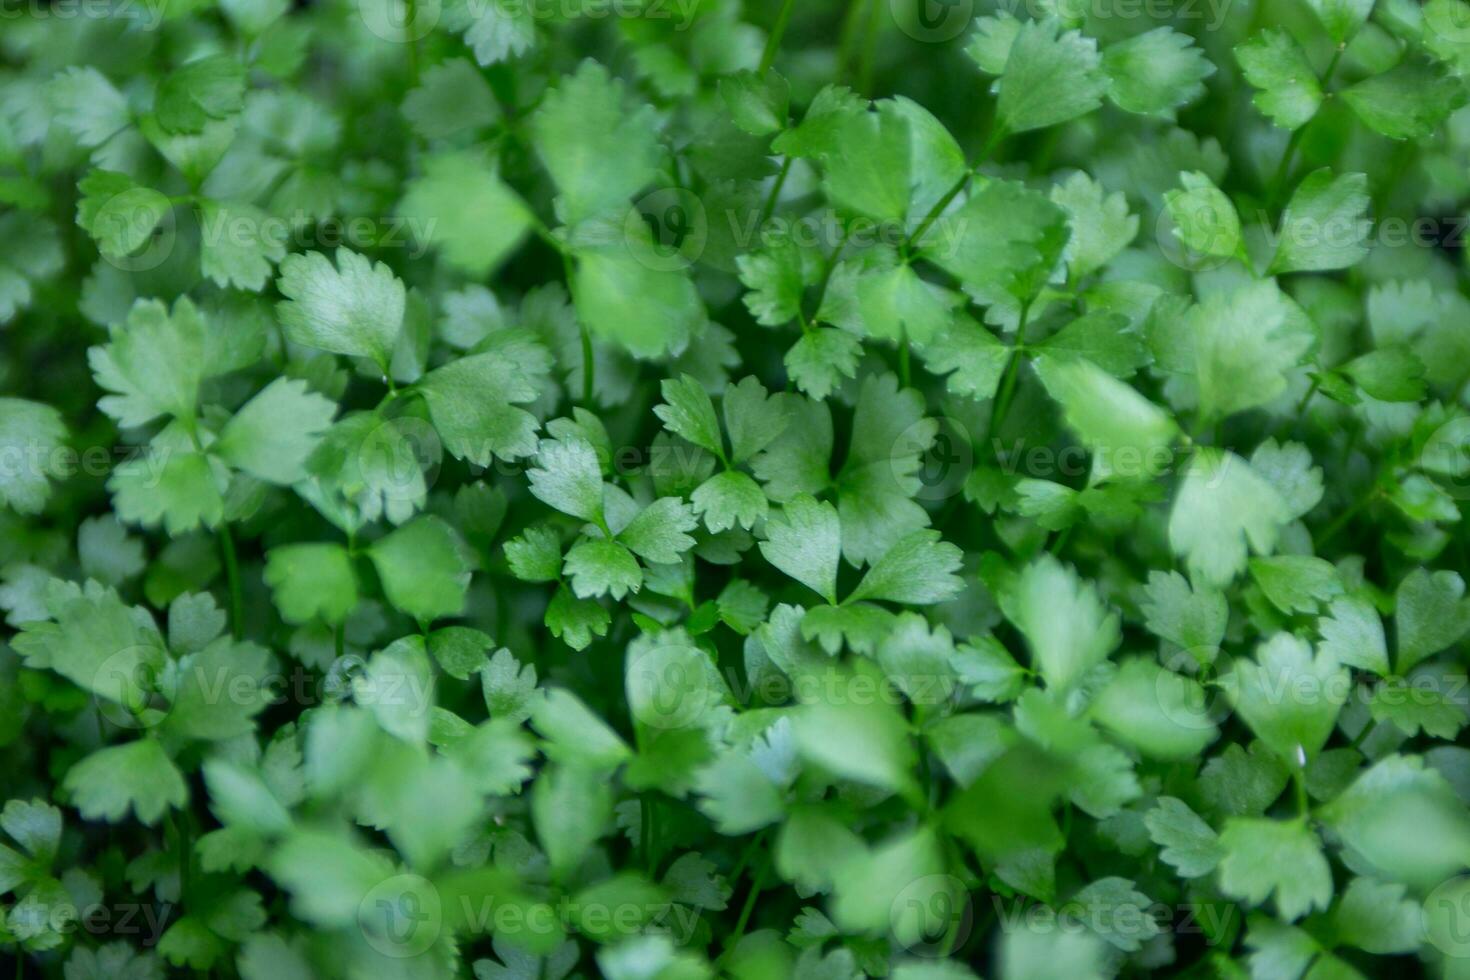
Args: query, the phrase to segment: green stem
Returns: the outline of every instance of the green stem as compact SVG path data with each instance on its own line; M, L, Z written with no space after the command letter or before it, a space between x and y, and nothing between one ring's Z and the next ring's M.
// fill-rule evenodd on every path
M722 951L715 964L717 969L737 946L744 934L754 909L756 901L763 887L769 863L764 861L758 868L733 932L727 939Z
M884 5L883 0L870 0L868 21L865 30L865 39L861 57L859 76L859 90L864 96L872 95L872 82L881 16Z
M345 620L336 625L334 632L334 641L336 657L340 662L345 655Z
M1351 520L1372 503L1380 496L1381 490L1376 486L1371 492L1365 495L1325 527L1320 536L1314 540L1314 550L1319 551L1349 524Z
M795 5L795 0L785 0L766 43L759 68L759 74L764 75L772 66L785 32L791 19Z
M762 228L769 220L773 213L784 185L793 166L793 158L788 156L784 159L783 163L760 213L760 220L758 228Z
M1029 301L1022 306L1018 323L1015 342L1012 348L1005 368L1003 377L986 430L985 445L989 445L1003 423L1013 400L1018 380L1024 345L1029 312Z
M227 523L222 522L218 534L230 596L231 621L232 633L235 639L243 639L244 629L243 595L235 544Z
M652 849L653 835L653 825L652 802L651 794L644 794L640 801L640 847L645 867L652 875L654 868Z
M987 427L985 442L988 444L999 429L1004 420L1015 392L1022 357L1017 349L1013 348L1009 356L1003 377Z
M907 334L906 327L900 326L901 335L898 342L899 363L901 384L903 388L911 388L911 357L910 346Z
M1318 117L1316 113L1292 133L1272 181L1269 190L1269 199L1273 207L1280 201L1285 189L1293 162L1307 129ZM1348 42L1344 41L1338 45L1319 83L1325 98L1330 97L1329 87L1339 67Z
M416 37L410 37L406 40L407 50L408 67L412 87L417 87L420 77L418 43ZM405 22L408 26L408 30L413 31L417 29L417 15L418 9L417 0L405 0L406 10L406 18Z
M1004 132L997 128L991 132L977 159L956 182L936 203L926 215L914 232L907 237L900 249L901 254L905 256L911 254L913 247L920 243L924 235L941 216L953 201L966 189L980 167L990 156L996 147L1005 137Z
M1294 767L1292 773L1295 790L1296 801L1299 817L1304 820L1309 816L1310 806L1302 767Z

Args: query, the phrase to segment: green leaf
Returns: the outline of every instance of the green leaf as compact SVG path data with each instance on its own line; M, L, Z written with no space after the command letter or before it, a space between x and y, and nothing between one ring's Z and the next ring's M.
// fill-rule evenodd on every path
M1064 254L1073 281L1079 280L1102 268L1134 241L1139 229L1139 217L1130 213L1126 196L1120 192L1107 194L1104 186L1079 170L1051 188L1050 199L1067 213L1070 233Z
M1267 404L1286 390L1291 376L1314 341L1314 327L1304 311L1282 293L1274 281L1264 280L1227 292L1213 294L1191 309L1183 325L1192 337L1194 371L1198 386L1201 416L1213 419Z
M277 311L289 339L298 344L340 354L370 358L386 373L403 324L406 300L404 286L384 263L373 264L366 258L344 248L337 251L336 267L319 251L287 256L281 263L277 287L288 300L277 305Z
M286 622L302 624L318 618L333 625L343 622L358 603L358 587L350 556L340 545L328 543L279 546L268 551L264 579L271 586L276 604Z
M806 333L788 352L784 360L787 370L798 386L812 398L824 399L842 383L842 379L855 377L858 362L862 352L861 342L857 337L836 328L818 328Z
M1063 30L1059 20L1030 20L1021 25L1010 48L1001 79L996 114L997 125L1003 133L1014 134L1064 123L1098 108L1109 85L1095 41L1074 30Z
M691 496L694 512L702 517L706 525L712 533L719 533L738 526L748 530L767 515L768 503L765 493L751 477L743 472L728 470L704 482Z
M59 453L68 438L67 428L59 411L46 404L14 398L0 398L0 458L6 461L0 465L0 501L20 514L40 513L50 495L50 477L63 475L58 464Z
M206 326L203 316L186 296L175 303L172 313L159 300L138 301L129 312L125 322L112 327L108 344L88 349L88 360L97 384L111 393L99 401L99 407L125 427L139 426L165 415L193 424L198 398L198 388L206 372Z
M493 91L481 73L466 58L451 58L426 69L418 86L407 93L402 104L402 112L416 133L427 140L444 139L463 132L485 129L499 120L501 113Z
M529 231L533 217L524 202L499 177L485 160L469 153L454 152L430 156L423 161L423 175L410 184L397 212L422 231L424 242L438 248L446 262L475 279L484 278L514 252Z
M1238 711L1253 732L1286 762L1296 767L1319 754L1333 730L1340 710L1350 692L1350 675L1327 652L1314 653L1310 644L1287 633L1278 633L1258 647L1255 660L1238 660L1226 689Z
M1444 73L1442 69L1411 58L1392 70L1368 78L1342 91L1341 98L1369 128L1394 140L1420 140L1430 138L1453 112L1467 103L1467 92L1462 78Z
M963 581L955 574L962 564L963 554L959 548L942 540L940 532L920 529L898 541L875 562L845 602L852 603L873 599L912 605L929 605L943 602L957 595L963 588Z
M654 407L654 413L663 423L667 430L720 457L724 457L723 441L718 421L712 401L702 385L692 376L685 374L676 379L665 379L661 385L664 403Z
M1356 264L1368 254L1370 248L1364 243L1372 230L1372 222L1365 217L1371 202L1365 173L1350 173L1334 177L1330 169L1322 168L1309 175L1297 188L1282 217L1279 245L1270 267L1271 274L1342 269Z
M836 587L841 545L841 528L836 509L829 503L820 502L803 493L786 502L778 516L772 518L766 525L766 539L758 543L761 554L776 568L815 591L830 604L836 604Z
M1109 45L1104 51L1102 65L1109 80L1108 95L1115 104L1130 112L1172 120L1177 109L1199 98L1204 92L1204 80L1214 74L1215 69L1189 35L1177 32L1168 27L1159 27Z
M1116 613L1109 612L1093 586L1082 581L1074 569L1046 554L1023 568L1015 584L1012 613L1007 613L1027 640L1035 667L1050 687L1064 690L1080 681L1089 670L1105 660L1119 642L1119 621Z
M1169 522L1169 539L1174 553L1186 559L1194 580L1219 587L1227 586L1246 566L1248 548L1258 554L1269 554L1274 548L1281 529L1291 518L1282 496L1242 459L1231 453L1202 448L1189 463L1174 503Z
M648 248L641 237L634 237L632 248L609 248L601 251L578 250L571 285L578 315L594 334L619 344L636 357L652 358L673 350L681 350L706 322L705 311L693 283L682 273L650 265L638 257ZM634 226L640 236L648 233L641 221Z
M1470 629L1470 600L1465 599L1465 585L1460 575L1452 571L1435 571L1419 568L1409 573L1400 583L1396 595L1397 672L1404 676L1417 664L1459 641Z
M1338 941L1378 955L1390 955L1412 952L1418 947L1425 927L1420 903L1406 897L1404 885L1377 881L1366 877L1357 877L1350 882L1332 913L1332 925Z
M97 147L129 125L131 117L126 97L115 88L107 78L94 68L73 66L60 71L47 85L47 96L58 123L70 131L80 145L89 148Z
M281 378L274 381L250 400L226 423L213 449L222 459L264 481L285 486L299 482L307 477L306 463L332 423L337 407L334 402L309 390L305 382Z
M720 95L736 126L753 136L767 136L778 132L786 127L789 116L790 86L784 77L770 69L763 75L748 69L720 79L718 88Z
M591 444L583 438L567 439L544 439L540 444L536 460L537 466L527 471L530 490L541 501L562 512L586 521L601 522L603 513L603 482L597 455Z
M1416 756L1388 755L1360 774L1347 789L1320 810L1323 821L1355 856L1354 868L1384 881L1402 882L1416 888L1433 888L1461 871L1470 852L1470 817L1446 779Z
M1147 587L1147 599L1142 605L1148 628L1154 634L1183 648L1203 664L1213 661L1224 636L1228 620L1229 608L1222 592L1204 585L1193 585L1177 572L1150 571Z
M1301 820L1282 821L1238 817L1228 820L1220 837L1220 845L1224 852L1220 864L1220 885L1225 894L1258 906L1274 893L1275 906L1280 917L1290 922L1313 910L1326 908L1332 898L1333 889L1331 872L1315 833Z
M776 440L785 430L790 421L785 396L769 394L766 389L755 377L751 376L726 389L723 398L723 413L731 444L731 462L735 465L746 463Z
M1135 658L1125 662L1111 681L1099 693L1092 709L1093 717L1104 727L1145 756L1164 759L1196 758L1220 734L1211 717L1204 688L1192 678L1162 668L1147 659Z
M1071 357L1041 356L1034 361L1037 373L1050 396L1061 404L1067 424L1093 453L1093 470L1098 478L1109 476L1125 479L1150 479L1168 453L1178 429L1168 414L1138 393L1133 387L1117 379L1090 360Z
M630 550L645 560L656 564L670 564L678 562L683 554L695 545L695 540L687 533L697 528L697 522L688 504L677 498L664 497L645 508L618 534L618 540Z
M436 516L422 516L397 529L371 545L369 552L388 599L394 606L420 622L461 615L472 569L463 541L451 526Z
M565 557L564 572L571 580L572 590L578 598L585 599L608 595L620 601L630 592L639 592L643 583L643 574L632 552L624 545L610 539L583 537L574 544Z
M154 105L154 115L161 127L171 133L196 134L202 132L209 121L224 119L241 111L246 85L245 68L237 60L227 55L210 55L191 62L171 72L159 86Z
M833 684L821 688L821 700L802 706L793 719L793 732L797 749L803 757L839 776L901 794L910 793L916 788L912 771L916 756L904 719L894 707L877 699L851 696L861 683L873 680L872 669L865 668L856 675L833 678Z
M1278 126L1290 130L1299 129L1315 116L1324 98L1317 75L1301 46L1285 30L1269 29L1260 32L1234 48L1235 56L1248 82L1258 90L1253 100L1255 106Z
M1172 232L1186 247L1202 255L1230 258L1243 254L1240 219L1233 203L1204 173L1185 172L1178 175L1182 189L1166 191L1164 197L1167 212L1174 225Z
M153 189L139 185L128 175L104 170L94 170L77 184L82 196L77 205L77 224L93 236L103 257L126 268L128 258L153 240L155 228L173 212L173 203L164 195ZM148 252L139 264L146 266L153 261L155 253Z
M1426 368L1421 359L1406 347L1391 346L1368 352L1342 366L1342 370L1365 392L1379 401L1396 402L1417 402L1424 398L1426 391L1424 379Z
M1181 800L1166 796L1159 798L1155 806L1144 817L1150 839L1160 847L1160 856L1163 861L1173 867L1179 876L1185 878L1199 878L1213 871L1224 855L1218 836L1211 827Z
M632 195L651 182L660 159L656 116L651 106L633 104L622 82L611 78L602 66L588 59L546 97L532 119L530 129L537 153L560 191L559 214L569 224L627 204Z
M1343 592L1343 587L1335 567L1322 559L1303 555L1283 555L1271 557L1250 559L1250 570L1252 577L1272 604L1288 615L1295 613L1313 613Z
M1320 651L1344 665L1370 671L1381 676L1388 675L1390 668L1383 625L1376 610L1368 600L1352 595L1344 595L1333 600L1326 616L1319 620L1318 628L1321 636Z
M109 747L94 752L71 767L64 778L63 786L70 795L73 804L86 819L117 823L124 820L130 809L145 826L157 823L169 809L184 807L189 797L188 788L181 774L158 740L145 738Z
M498 350L462 357L426 374L415 388L422 394L437 432L452 455L480 466L489 466L493 458L515 460L537 453L537 418L519 405L534 401L542 392L543 374L529 375Z
M531 811L537 834L547 854L553 874L563 878L577 868L591 847L606 829L612 810L612 798L609 785L603 773L595 769L561 765L553 767L543 778L537 780L531 798Z
M201 246L201 271L222 288L230 286L253 292L261 291L270 278L273 265L280 262L286 254L283 236L272 233L270 216L254 207L244 203L227 203L205 200L200 202Z

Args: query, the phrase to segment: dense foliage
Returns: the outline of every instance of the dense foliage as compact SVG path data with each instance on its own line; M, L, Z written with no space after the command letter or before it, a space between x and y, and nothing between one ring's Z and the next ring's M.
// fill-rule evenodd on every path
M1470 496L1470 316L1463 243L1470 189L1470 5L1463 0L850 0L0 0L0 802L0 949L21 976L561 980L1085 978L1172 972L1292 980L1414 973L1470 977L1470 771L1463 504Z

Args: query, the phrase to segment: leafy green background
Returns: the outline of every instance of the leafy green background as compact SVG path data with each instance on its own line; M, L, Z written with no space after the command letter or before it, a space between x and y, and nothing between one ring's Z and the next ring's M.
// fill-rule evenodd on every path
M1464 239L1470 184L1470 6L1462 0L1036 0L1030 3L747 0L120 0L99 4L3 2L0 15L0 768L0 948L22 976L562 980L1074 978L1173 973L1281 980L1470 971L1470 765L1465 664L1470 342Z

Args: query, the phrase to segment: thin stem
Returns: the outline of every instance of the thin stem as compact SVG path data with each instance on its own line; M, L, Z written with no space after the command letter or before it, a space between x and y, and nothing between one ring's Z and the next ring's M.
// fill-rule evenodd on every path
M1371 492L1365 495L1325 527L1320 536L1314 540L1314 549L1318 551L1346 527L1352 519L1377 499L1381 493L1381 488L1375 487Z
M772 215L777 204L779 197L793 165L793 158L788 156L784 160L781 168L776 178L760 213L760 221L758 227L764 227Z
M911 352L906 327L900 326L901 335L898 342L900 376L902 387L907 388L911 387Z
M652 852L653 828L652 802L651 794L645 794L640 801L640 847L645 867L652 874L654 864Z
M796 0L785 0L766 43L759 68L759 72L762 76L771 68L794 10Z
M1292 772L1292 776L1295 787L1295 796L1299 817L1304 819L1308 816L1310 808L1303 770L1299 767L1295 767Z
M227 582L230 594L231 624L234 639L243 639L244 627L243 596L235 544L227 523L222 522L218 534L219 541L226 572Z
M914 246L920 244L923 237L951 204L968 186L981 164L988 160L992 152L1005 136L1001 129L993 129L976 161L936 203L926 215L914 232L907 237L900 249L901 253L906 256L910 254Z
M1292 133L1279 165L1270 185L1269 198L1273 206L1280 201L1294 160L1307 129L1318 117L1316 113ZM1335 76L1348 43L1344 41L1338 45L1319 83L1325 98L1330 97L1329 86Z
M1029 302L1022 306L1017 328L1015 343L1012 348L1006 365L1000 389L997 395L987 427L985 442L988 445L1003 423L1013 400L1018 380L1024 345L1029 312Z
M876 57L879 28L883 6L882 0L870 0L868 20L865 31L865 41L861 56L859 76L859 91L866 96L871 95L874 65Z
M734 950L745 933L757 899L763 887L769 863L764 861L759 867L755 875L733 932L727 939L723 949L715 964L717 969Z
M410 79L415 88L418 84L420 75L419 66L418 40L416 36L411 36L406 39L408 67ZM418 0L405 0L406 17L405 22L409 31L417 31Z

